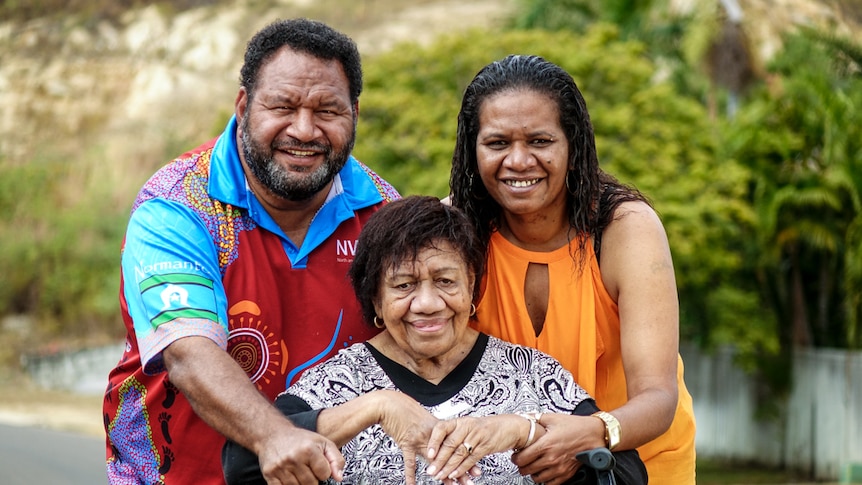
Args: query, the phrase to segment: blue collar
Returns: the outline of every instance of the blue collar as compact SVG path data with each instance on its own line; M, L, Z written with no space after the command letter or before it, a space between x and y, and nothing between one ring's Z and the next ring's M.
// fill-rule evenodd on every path
M232 116L225 129L216 142L212 152L209 185L208 190L210 197L231 205L248 210L248 214L257 225L279 236L284 242L285 249L294 267L303 267L309 253L334 233L340 223L354 217L355 211L381 202L383 198L371 178L354 157L350 156L346 164L335 178L326 201L315 216L312 222L302 246L298 248L287 237L266 211L249 188L239 155L236 139L237 124L236 117Z

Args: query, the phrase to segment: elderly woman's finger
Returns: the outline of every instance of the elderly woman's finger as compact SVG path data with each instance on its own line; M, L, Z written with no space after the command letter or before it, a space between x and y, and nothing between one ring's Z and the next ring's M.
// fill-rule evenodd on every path
M416 455L411 449L402 450L404 462L405 470L405 485L415 485Z
M440 469L437 473L438 479L446 478L453 479L461 479L465 477L470 480L470 472L475 469L478 470L476 464L481 458L487 454L487 450L483 447L476 447L469 445L469 441L465 441L461 448L455 451L449 459Z
M428 444L427 455L428 459L435 459L444 441L447 437L455 428L455 422L452 420L441 420L436 423L431 432Z
M331 447L324 444L324 456L328 462L332 478L336 481L342 481L345 462L344 456L341 453L337 447Z
M457 431L446 439L442 445L437 457L432 464L435 471L434 477L439 480L447 479L455 479L465 475L473 468L480 459L488 453L487 447L478 445L473 445L473 442L483 443L483 440L478 436L472 436L469 432L462 438L456 438Z
M456 484L461 485L474 485L473 478L481 477L481 471L478 466L473 466L468 472L468 473L461 476L455 481Z
M455 468L459 464L472 454L474 448L466 438L469 431L465 426L459 426L460 418L439 422L432 431L432 436L429 440L429 454L433 444L433 460L427 470L428 474L439 480L446 478Z

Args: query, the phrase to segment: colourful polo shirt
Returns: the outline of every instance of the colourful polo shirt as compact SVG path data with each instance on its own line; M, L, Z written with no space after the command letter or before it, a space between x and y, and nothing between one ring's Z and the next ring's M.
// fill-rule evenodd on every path
M109 483L222 484L220 453L224 438L201 421L163 371L162 352L170 343L187 336L206 336L228 352L264 394L273 399L305 370L355 342L364 341L377 331L363 321L346 273L353 258L356 241L364 222L383 204L400 196L391 186L352 156L336 177L326 201L315 216L301 247L293 244L249 190L236 147L236 121L232 118L222 136L185 154L163 167L145 184L133 206L123 250L121 304L128 335L125 354L110 375L104 403Z

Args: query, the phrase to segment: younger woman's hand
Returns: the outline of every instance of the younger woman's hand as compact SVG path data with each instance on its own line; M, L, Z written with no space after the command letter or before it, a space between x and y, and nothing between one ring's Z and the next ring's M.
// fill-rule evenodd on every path
M522 475L529 475L538 483L549 485L559 485L572 477L581 465L576 456L579 452L604 446L603 434L604 427L599 419L589 416L579 416L549 413L543 414L540 421L546 431L542 436L538 436L532 445L512 456L512 460L519 468Z

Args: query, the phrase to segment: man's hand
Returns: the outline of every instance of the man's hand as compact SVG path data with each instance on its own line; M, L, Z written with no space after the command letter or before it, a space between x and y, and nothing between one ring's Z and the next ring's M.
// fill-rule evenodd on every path
M342 480L345 461L337 446L330 440L316 433L295 427L287 427L293 429L274 431L272 437L261 450L258 456L262 473L268 485L303 485L323 481L331 477L337 481Z

